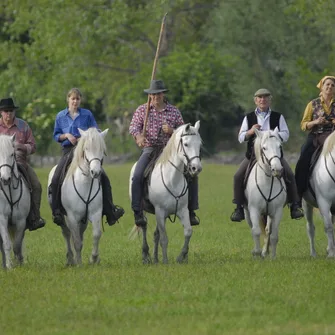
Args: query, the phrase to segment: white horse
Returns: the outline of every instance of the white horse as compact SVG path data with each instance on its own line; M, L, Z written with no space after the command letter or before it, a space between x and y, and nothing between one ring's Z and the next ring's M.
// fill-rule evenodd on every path
M0 246L2 257L3 267L9 269L12 267L11 252L13 242L13 249L16 260L21 264L23 263L22 245L26 226L26 220L30 210L30 192L28 187L19 173L15 157L15 150L14 146L15 140L15 135L11 136L5 135L0 135Z
M316 256L315 243L314 245L315 228L313 220L313 208L319 208L324 224L324 228L328 241L327 252L329 258L335 258L335 252L334 237L333 228L333 224L335 220L335 140L335 131L327 137L321 153L316 163L309 181L312 189L312 192L309 188L303 195L303 206L307 222L307 230L310 241L310 255L314 257Z
M194 127L189 124L183 125L175 130L157 161L152 172L148 189L150 202L154 206L156 219L156 230L154 234L154 262L158 263L158 242L162 248L163 263L168 263L168 257L167 253L168 239L165 224L166 218L172 215L179 218L184 228L184 244L180 254L177 258L177 263L187 262L188 256L189 244L192 234L188 206L188 184L185 176L186 172L192 176L196 176L201 172L202 168L200 157L200 150L202 142L199 132L200 125L200 121L197 121ZM143 263L150 263L149 248L146 235L147 227L142 227L143 233L142 255ZM136 164L131 168L129 187L130 197L131 199L131 188L132 178Z
M278 239L279 226L287 196L286 186L282 174L281 153L282 141L278 133L278 127L274 130L262 131L255 130L256 136L254 144L256 163L252 169L247 182L245 193L247 204L245 207L245 213L246 219L252 231L252 235L254 240L254 248L252 252L254 256L260 256L265 257L269 252L269 245L270 243L272 254L272 258L276 258L276 250ZM261 229L265 227L265 236L263 249L261 251L260 240Z
M100 180L100 176L102 172L102 165L106 150L104 139L108 131L108 129L100 133L96 128L90 128L86 131L79 129L81 137L74 151L74 156L67 173L61 188L61 199L62 205L66 211L65 224L62 228L62 232L66 242L67 248L67 265L82 264L81 252L83 245L83 235L87 227L88 220L92 223L93 229L93 246L90 263L99 263L99 241L101 236L102 202L102 190ZM49 172L48 185L50 185L56 166ZM71 237L76 255L75 260L71 245ZM51 199L49 195L49 204L51 204Z

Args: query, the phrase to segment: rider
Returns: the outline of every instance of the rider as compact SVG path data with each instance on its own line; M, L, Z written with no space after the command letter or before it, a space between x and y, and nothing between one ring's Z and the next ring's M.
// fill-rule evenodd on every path
M147 128L146 137L143 136L143 128L147 104L140 105L136 110L132 118L129 131L134 138L137 144L142 150L134 172L131 189L132 191L132 208L134 212L135 224L138 226L146 226L146 219L143 213L142 205L143 185L143 177L145 169L150 161L150 154L154 151L155 147L164 147L167 143L172 134L175 129L184 123L181 113L176 107L167 102L164 93L168 91L165 86L163 80L152 80L149 88L143 91L149 95L151 104L150 107ZM190 191L189 203L190 223L194 226L200 223L194 211L198 208L198 180L196 176L189 184L189 193Z
M15 153L17 162L21 169L24 169L25 173L24 174L28 177L31 188L31 208L27 219L26 228L32 231L41 228L45 226L45 220L40 215L40 206L41 202L42 188L38 178L34 170L28 163L28 156L32 154L36 151L36 143L31 129L25 121L16 117L16 110L20 107L16 107L12 98L0 99L0 110L2 118L0 120L0 134L11 135L15 135Z
M52 202L53 222L60 226L64 224L63 215L61 211L61 177L65 173L64 168L70 165L73 158L73 150L75 147L80 136L78 129L86 130L91 127L98 128L97 124L93 115L90 110L80 108L80 104L82 99L82 94L78 88L72 88L67 95L67 99L68 107L57 114L55 123L53 136L56 141L61 143L62 149L62 156L58 164L51 182ZM115 224L124 214L124 209L113 204L111 185L107 175L103 170L101 177L101 181L103 196L103 215L105 215L110 226Z
M309 169L312 156L318 146L315 142L316 137L320 134L326 133L330 134L333 130L333 124L335 117L335 102L334 98L335 88L335 76L325 76L320 81L317 86L321 90L318 98L314 99L307 104L301 123L301 129L304 131L310 131L304 144L301 149L300 156L296 165L295 174L296 181L300 198L301 199L303 194L306 190L308 185Z
M248 141L246 155L234 177L234 197L233 201L237 206L231 216L231 220L239 222L245 219L243 207L245 199L244 196L244 188L243 186L244 178L249 162L253 155L253 148L255 136L255 129L264 130L273 130L278 127L280 136L283 142L287 141L289 137L289 131L284 116L279 113L274 111L270 108L272 96L269 90L264 88L261 88L254 93L254 101L256 105L256 109L245 116L239 132L238 140L241 143ZM284 158L282 156L281 161L288 181L286 182L288 202L290 204L291 218L296 220L304 216L303 211L300 205L294 175L290 167Z

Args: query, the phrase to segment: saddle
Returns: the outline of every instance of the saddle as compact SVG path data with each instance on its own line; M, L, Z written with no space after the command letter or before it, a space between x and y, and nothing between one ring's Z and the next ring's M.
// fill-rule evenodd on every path
M149 193L148 189L151 181L151 175L154 168L157 160L163 150L163 147L155 147L155 148L150 155L150 160L144 172L143 179L143 191L142 204L142 208L147 212L153 214L155 214L155 210L149 199Z
M28 187L31 194L32 191L32 188L29 176L25 167L23 164L17 163L18 170L21 177Z

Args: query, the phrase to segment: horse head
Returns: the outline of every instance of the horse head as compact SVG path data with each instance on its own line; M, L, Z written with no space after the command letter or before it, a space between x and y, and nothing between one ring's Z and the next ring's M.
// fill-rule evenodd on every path
M282 177L283 167L281 163L282 153L282 141L279 135L279 131L277 127L274 130L262 131L255 129L256 138L254 146L256 159L259 164L270 170L273 177Z
M83 129L78 129L81 136L79 143L82 151L81 155L84 159L88 167L88 172L92 178L96 178L100 177L102 170L103 159L106 154L106 147L105 143L104 138L108 132L108 128L102 132L100 132L95 128L90 128L86 131L82 130Z
M196 176L202 171L202 167L200 153L202 142L199 132L200 125L200 121L197 121L193 127L190 123L181 127L182 131L178 132L179 136L177 136L178 144L178 154L181 155L181 159L184 161L184 165L187 167L188 173L192 176Z
M15 157L15 134L11 136L5 135L1 135L0 138L0 178L1 182L5 185L9 185L10 184L13 173L17 168L15 162L16 164Z

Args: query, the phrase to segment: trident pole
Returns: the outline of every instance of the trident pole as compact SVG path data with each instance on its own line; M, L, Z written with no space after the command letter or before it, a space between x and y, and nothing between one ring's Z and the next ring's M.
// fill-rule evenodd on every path
M151 80L154 80L155 78L157 63L158 61L161 44L162 37L165 25L165 22L167 14L166 12L162 20L160 32L157 47L154 62L152 71ZM149 93L148 95L147 106L145 116L143 128L143 132L142 133L145 138L146 136L146 130L148 118L150 107L150 103L151 101Z

